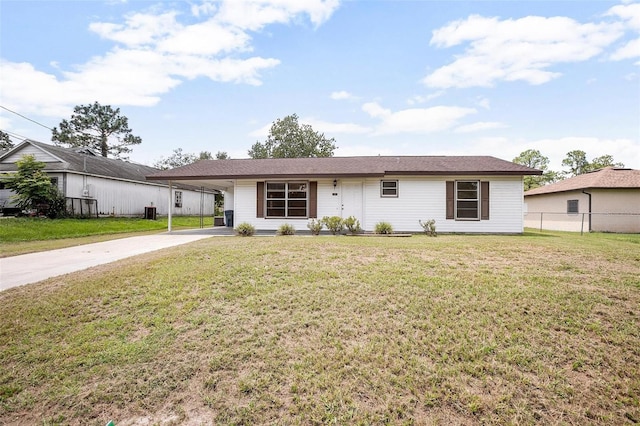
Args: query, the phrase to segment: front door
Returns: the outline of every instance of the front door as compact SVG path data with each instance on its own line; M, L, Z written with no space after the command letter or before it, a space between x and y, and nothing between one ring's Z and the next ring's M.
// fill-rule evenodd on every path
M342 182L342 219L353 216L362 223L363 221L363 191L362 182Z

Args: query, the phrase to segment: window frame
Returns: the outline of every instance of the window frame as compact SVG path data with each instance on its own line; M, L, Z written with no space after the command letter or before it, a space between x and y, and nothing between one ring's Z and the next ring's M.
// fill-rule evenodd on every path
M177 190L174 193L174 207L177 208L182 208L183 204L183 191Z
M481 180L456 180L454 186L454 216L455 220L464 221L481 221ZM470 211L475 210L472 208L467 207L461 209L459 203L472 203L475 202L475 209L476 214L475 217L461 217L459 213L461 211ZM475 198L459 198L459 192L471 192L474 190L476 194ZM464 188L460 189L458 184L465 184L468 183L472 183L476 185L475 190L473 189Z
M571 200L567 200L567 214L579 214L579 199L569 199ZM575 211L570 207L575 206Z
M380 197L383 198L398 198L399 196L399 181L397 180L385 179L380 181ZM393 190L394 193L390 194L385 194L385 189L388 190ZM393 184L393 187L389 187L385 188L385 184Z
M264 217L267 219L309 219L310 197L310 182L303 180L294 180L292 181L265 181L264 188ZM303 208L299 204L304 201L304 214L300 215L290 214L294 211L301 211ZM282 197L269 197L270 193L274 194L283 193ZM292 196L293 193L304 193L304 197ZM282 207L274 206L272 202L282 202ZM278 210L284 211L282 215L274 215L273 213ZM303 189L300 187L292 188L291 185L304 185ZM281 188L273 188L273 185L285 185Z

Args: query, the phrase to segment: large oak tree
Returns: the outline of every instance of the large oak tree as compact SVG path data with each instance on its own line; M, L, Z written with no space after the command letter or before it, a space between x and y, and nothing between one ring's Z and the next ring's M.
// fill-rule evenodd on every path
M292 158L315 157L332 157L336 147L334 138L327 139L323 133L314 131L311 125L298 123L298 116L294 114L281 119L277 119L272 125L267 139L264 143L256 142L247 153L253 159L272 158Z

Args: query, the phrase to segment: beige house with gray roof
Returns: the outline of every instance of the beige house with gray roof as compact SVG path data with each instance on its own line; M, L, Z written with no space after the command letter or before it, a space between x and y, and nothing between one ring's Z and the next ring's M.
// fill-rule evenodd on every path
M276 230L284 223L294 226L298 230L306 230L309 220L327 216L356 217L365 231L372 231L379 222L389 222L397 232L422 232L419 222L435 218L438 232L461 233L523 233L523 176L543 172L490 156L377 156L372 157L340 157L318 158L202 160L193 164L147 176L150 181L163 180L175 183L186 183L223 191L225 199L225 210L232 211L234 225L244 222L252 224L258 230Z
M607 167L593 172L583 174L525 192L524 196L526 207L525 226L551 230L573 231L578 232L583 231L633 233L640 233L640 171L626 168Z

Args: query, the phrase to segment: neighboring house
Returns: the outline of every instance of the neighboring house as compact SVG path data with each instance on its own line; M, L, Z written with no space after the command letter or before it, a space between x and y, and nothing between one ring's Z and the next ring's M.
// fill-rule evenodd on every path
M155 168L125 161L103 157L86 148L64 148L31 140L26 140L0 155L0 173L13 172L17 170L16 161L26 155L33 155L36 160L46 164L44 171L50 176L52 181L67 199L67 209L77 214L91 215L134 216L144 216L146 211L144 207L154 207L157 215L167 215L169 206L168 182L148 182L144 176L160 171ZM212 216L214 212L214 191L209 190L203 191L198 187L181 185L175 188L171 196L173 213L177 215L200 215L202 206L202 214ZM0 187L0 208L12 208L11 197L12 191Z
M225 210L234 210L234 223L248 222L260 230L276 230L284 223L291 224L298 230L306 230L309 219L327 216L356 217L365 231L373 231L376 224L383 221L391 223L396 232L422 232L419 222L435 218L438 232L483 233L523 233L523 176L543 173L537 170L489 156L405 156L379 157L350 157L266 159L204 160L176 169L161 171L147 177L150 181L165 180L224 190Z
M525 226L552 230L640 233L640 170L607 167L596 171L583 174L525 192L524 196L527 212L525 219Z

